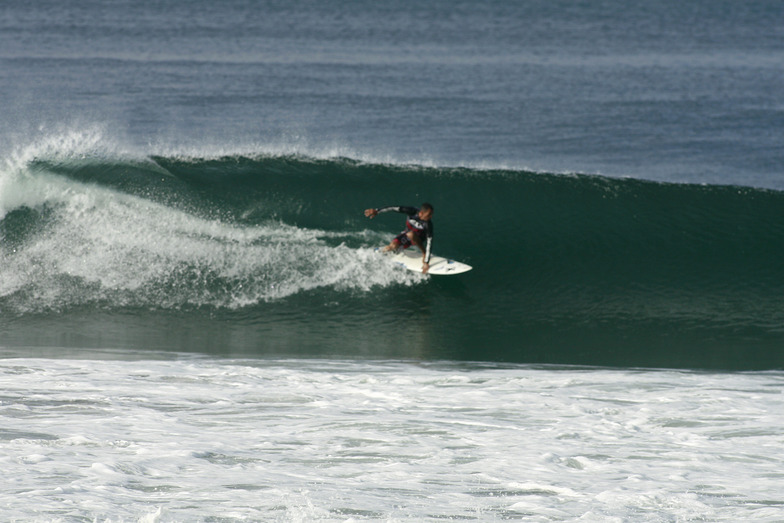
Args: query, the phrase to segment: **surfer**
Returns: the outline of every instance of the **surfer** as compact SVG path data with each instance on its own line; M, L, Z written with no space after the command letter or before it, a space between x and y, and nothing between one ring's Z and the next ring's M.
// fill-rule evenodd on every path
M406 225L407 229L402 232L393 239L389 245L384 248L382 252L397 251L402 245L402 249L409 248L412 244L418 247L423 253L423 262L422 273L428 273L432 249L433 227L432 221L433 209L432 205L424 202L419 208L406 206L391 206L380 208L372 208L364 211L365 216L371 219L381 213L391 211L402 213L407 215Z

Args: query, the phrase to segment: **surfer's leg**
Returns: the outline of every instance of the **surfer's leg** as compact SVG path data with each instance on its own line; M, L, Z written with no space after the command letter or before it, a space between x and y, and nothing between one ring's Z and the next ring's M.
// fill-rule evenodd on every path
M401 248L401 246L404 248L408 248L411 244L406 233L405 232L400 234L393 239L390 244L383 249L383 252L394 252Z
M391 243L382 249L382 252L388 252L392 251L393 252L397 250L400 244L397 239L393 239Z
M406 236L412 244L419 248L425 254L425 249L423 245L422 240L419 234L415 231L407 231Z

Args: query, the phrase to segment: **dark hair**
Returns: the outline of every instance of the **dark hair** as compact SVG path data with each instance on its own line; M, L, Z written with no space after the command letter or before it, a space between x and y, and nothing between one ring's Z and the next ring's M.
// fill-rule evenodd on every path
M432 205L430 203L424 202L426 203L422 203L420 208L423 210L427 211L428 210L432 212L434 210Z

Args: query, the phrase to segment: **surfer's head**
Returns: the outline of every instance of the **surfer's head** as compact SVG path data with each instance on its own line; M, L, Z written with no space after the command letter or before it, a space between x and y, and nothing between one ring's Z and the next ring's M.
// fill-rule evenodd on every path
M432 217L433 213L433 206L429 203L422 203L420 207L419 213L419 218L423 220L428 220Z

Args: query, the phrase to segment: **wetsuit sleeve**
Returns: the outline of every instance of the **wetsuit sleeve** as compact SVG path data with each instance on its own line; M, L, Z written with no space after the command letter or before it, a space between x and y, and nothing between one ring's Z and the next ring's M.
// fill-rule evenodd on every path
M391 211L402 213L409 215L418 213L418 209L414 207L404 206L386 206L388 207L377 208L376 211L380 213Z
M433 225L431 221L427 221L426 224L426 245L424 262L429 264L431 257L432 252L433 234Z

